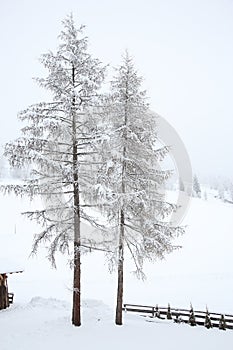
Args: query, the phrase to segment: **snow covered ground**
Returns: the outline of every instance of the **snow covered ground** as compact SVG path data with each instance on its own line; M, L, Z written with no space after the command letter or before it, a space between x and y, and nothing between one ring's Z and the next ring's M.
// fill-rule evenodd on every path
M57 256L57 270L51 269L50 263L45 259L46 251L43 247L35 258L29 258L33 234L37 231L36 225L23 218L19 213L29 209L31 204L18 198L1 196L0 243L1 247L0 266L11 264L11 268L25 268L24 274L9 275L9 291L15 292L15 303L8 309L0 312L0 327L1 333L0 350L54 349L58 350L73 346L83 349L140 349L151 346L153 347L162 346L165 350L173 348L186 349L230 349L233 342L233 331L229 330L225 332L214 329L208 330L203 327L191 327L187 325L179 325L166 321L154 320L150 322L145 318L138 315L128 313L124 315L124 327L114 326L114 313L116 290L116 274L108 274L108 268L102 253L98 252L83 256L82 267L82 299L83 325L79 328L74 328L70 323L72 291L72 273L64 256ZM166 306L169 302L172 307L189 308L191 301L195 309L205 309L207 304L209 311L233 314L232 296L233 292L232 249L233 205L223 203L216 199L212 198L207 200L193 199L188 213L185 219L187 226L186 234L179 240L183 248L169 256L163 261L144 265L147 278L146 282L138 281L130 272L132 263L127 260L124 302L129 303Z

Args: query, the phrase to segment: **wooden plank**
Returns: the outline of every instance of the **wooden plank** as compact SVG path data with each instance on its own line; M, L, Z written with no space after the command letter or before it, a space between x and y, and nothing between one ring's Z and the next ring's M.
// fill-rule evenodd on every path
M140 312L143 313L147 313L152 314L153 312L153 310L143 309L138 309L128 308L129 307L125 308L125 311L133 312L140 313Z
M8 271L0 272L0 274L9 274L18 273L22 273L25 271L23 270L6 270Z
M160 316L161 315L167 315L168 310L169 309L165 307L153 306L148 306L132 304L124 304L124 309L125 311L134 312L138 313L151 314L151 317L156 317L156 312L158 312ZM209 312L210 320L211 318L212 326L215 328L219 328L219 324L221 316L224 315L227 330L228 329L233 329L233 315L216 313ZM175 322L178 317L182 318L180 322L186 323L189 323L190 310L185 309L171 308L170 309L171 313L174 320ZM206 312L204 311L194 311L196 322L197 325L204 326L205 322Z
M130 306L130 308L131 310L136 312L139 310L145 310L150 311L151 309L151 312L156 309L156 306L148 306L132 304L124 304L124 309L128 310ZM170 308L171 312L175 314L179 313L181 315L189 315L190 311L191 310L175 308ZM233 322L233 315L222 313L209 312L209 313L213 318L213 320L215 316L219 316L224 315L225 320L227 317L229 321L229 322ZM206 311L194 311L196 317L205 317L206 313ZM158 306L159 311L164 314L165 313L167 312L167 307L162 307Z

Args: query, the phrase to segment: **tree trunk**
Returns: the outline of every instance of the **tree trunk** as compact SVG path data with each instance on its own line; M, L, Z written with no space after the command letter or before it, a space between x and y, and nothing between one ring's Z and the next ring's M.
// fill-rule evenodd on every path
M119 253L118 260L118 278L117 299L116 314L115 321L116 325L122 325L122 315L123 295L123 272L124 252L124 214L123 210L121 210L120 217L120 231L119 244L119 248L118 255Z
M72 322L74 326L81 326L81 267L80 244L80 221L79 200L79 196L78 177L76 173L74 173L74 177L76 180L74 184L74 265L73 270L74 268L73 285L73 303Z
M73 140L73 184L74 206L74 261L73 292L73 302L72 321L73 325L77 326L81 326L81 266L80 241L81 237L80 228L80 217L79 188L78 165L77 145L76 128L76 124L75 101L75 94L73 100L72 122ZM75 70L73 65L72 70L72 77L73 87L75 84Z
M72 321L73 325L77 326L81 326L81 267L80 244L80 219L79 198L78 175L74 171L74 180L75 178L74 185L74 261L73 292L73 304Z
M76 242L74 242L74 266L73 287L73 305L72 320L72 324L75 326L81 326L81 271L80 254L79 247L80 245Z
M123 325L122 318L123 293L123 282L124 278L123 274L124 262L124 227L125 223L124 208L124 203L120 211L120 233L119 238L118 255L119 253L118 260L118 276L117 299L116 314L115 321L116 325ZM123 133L123 139L124 141L122 153L123 159L122 166L121 183L121 187L123 199L126 191L125 186L126 158L126 154L127 150L126 147L127 135L128 113L128 84L126 81L126 101L124 115L124 125L125 127Z

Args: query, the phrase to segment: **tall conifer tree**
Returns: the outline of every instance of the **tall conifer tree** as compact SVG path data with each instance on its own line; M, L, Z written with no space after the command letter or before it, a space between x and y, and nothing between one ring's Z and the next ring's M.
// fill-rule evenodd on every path
M5 154L13 167L22 167L29 164L33 170L31 178L23 185L4 186L4 191L13 191L18 195L27 195L32 198L40 194L46 204L45 208L25 213L30 219L34 219L43 226L43 231L35 236L33 252L37 251L38 245L43 241L49 242L49 257L55 265L54 256L57 250L65 253L73 244L73 268L74 272L73 287L73 305L72 322L76 327L81 325L80 305L81 289L81 264L80 260L82 236L80 225L81 219L94 223L93 219L84 211L81 195L89 185L90 177L90 164L91 156L95 150L94 142L97 136L92 126L92 115L89 108L95 104L98 91L103 80L105 70L100 61L94 58L88 53L87 38L83 34L84 25L76 29L72 15L63 20L63 29L59 37L60 43L56 52L48 52L42 56L42 63L48 72L47 78L37 79L39 85L47 89L52 97L51 102L42 102L31 106L19 114L19 119L24 122L25 126L22 130L22 137L13 142L6 145Z
M116 69L116 74L111 83L111 94L106 98L102 111L102 124L103 134L108 135L100 144L101 164L97 173L95 190L99 205L108 219L109 231L115 235L115 256L111 258L115 261L118 272L118 282L116 316L115 320L118 325L122 324L123 283L124 277L124 250L128 249L136 267L136 273L137 277L143 277L143 259L150 259L163 258L164 254L173 251L172 239L182 230L164 221L164 217L175 210L176 206L165 201L161 189L162 185L170 175L170 171L161 170L159 163L169 151L169 147L156 148L157 137L155 116L149 110L145 91L141 89L142 79L137 73L132 60L126 51L120 67Z

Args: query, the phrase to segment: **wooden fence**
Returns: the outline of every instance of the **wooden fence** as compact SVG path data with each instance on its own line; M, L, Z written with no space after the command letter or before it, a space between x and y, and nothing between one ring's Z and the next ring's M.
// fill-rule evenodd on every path
M133 312L141 314L152 318L167 319L173 320L177 323L186 323L192 326L197 326L195 325L204 326L207 328L218 328L222 330L233 329L233 315L209 312L208 309L205 311L194 311L191 305L189 310L185 309L173 308L168 305L167 307L151 306L147 306L131 304L124 304L122 309L126 312Z

